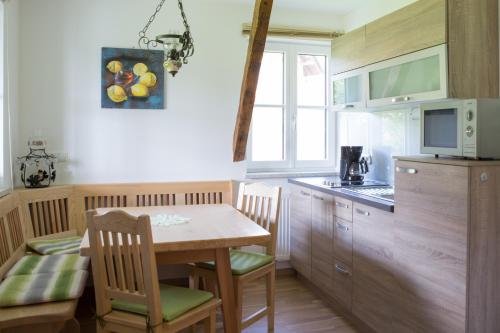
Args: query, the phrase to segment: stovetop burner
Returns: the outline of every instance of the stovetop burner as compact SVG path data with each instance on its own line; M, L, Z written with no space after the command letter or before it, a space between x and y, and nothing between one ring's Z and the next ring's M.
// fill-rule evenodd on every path
M387 186L388 184L381 182L373 180L353 181L344 181L339 178L341 177L336 177L338 178L334 178L328 179L323 181L323 185L332 188L353 187L361 187L382 186Z

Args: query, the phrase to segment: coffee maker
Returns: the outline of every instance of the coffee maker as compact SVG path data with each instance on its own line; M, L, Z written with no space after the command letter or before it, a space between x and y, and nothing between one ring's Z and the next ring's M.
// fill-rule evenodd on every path
M361 157L363 149L363 146L341 146L340 173L340 177L342 181L357 183L362 182L364 178L364 174L369 172L367 160L363 157Z

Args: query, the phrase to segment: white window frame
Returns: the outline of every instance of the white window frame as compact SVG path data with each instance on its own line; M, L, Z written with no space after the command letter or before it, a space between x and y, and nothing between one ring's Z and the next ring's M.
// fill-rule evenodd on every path
M336 157L335 144L336 139L335 130L335 116L331 110L331 82L330 78L331 50L330 43L315 42L279 41L267 41L265 52L280 52L284 53L284 152L284 160L280 161L252 161L252 130L250 130L249 139L247 147L247 170L250 173L267 172L333 171L335 164L335 155ZM326 57L326 73L325 77L326 93L325 110L326 118L326 159L315 161L297 161L297 113L298 109L297 100L297 77L296 73L297 65L297 56L301 54L321 55ZM255 106L259 107L272 106L268 105L256 104ZM320 107L311 107L319 109Z
M2 36L0 37L2 57L3 62L0 66L3 66L0 77L3 82L3 91L1 91L2 97L1 101L3 102L0 108L0 116L4 120L2 121L3 129L2 134L2 139L0 143L3 147L3 165L0 165L2 172L0 176L0 197L12 192L13 184L11 157L10 128L10 120L9 113L10 103L9 99L10 95L10 89L9 79L12 73L10 73L9 58L9 44L7 27L12 23L7 21L9 16L5 13L8 9L5 1L1 1L0 16L1 32Z

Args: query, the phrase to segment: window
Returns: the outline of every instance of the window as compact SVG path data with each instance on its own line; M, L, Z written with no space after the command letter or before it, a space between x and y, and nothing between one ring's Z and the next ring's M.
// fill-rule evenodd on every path
M262 62L252 120L252 124L248 150L248 167L250 171L258 171L319 170L333 167L334 154L332 137L333 119L328 111L328 84L330 47L321 45L268 43Z

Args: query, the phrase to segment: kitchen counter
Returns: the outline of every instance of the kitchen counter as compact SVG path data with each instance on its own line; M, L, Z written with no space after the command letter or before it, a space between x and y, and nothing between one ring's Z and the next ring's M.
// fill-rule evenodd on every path
M365 195L348 191L346 191L341 188L331 188L322 184L328 178L322 177L303 177L299 178L292 178L288 179L289 184L290 183L308 188L328 194L343 198L385 211L390 212L394 212L394 202Z

